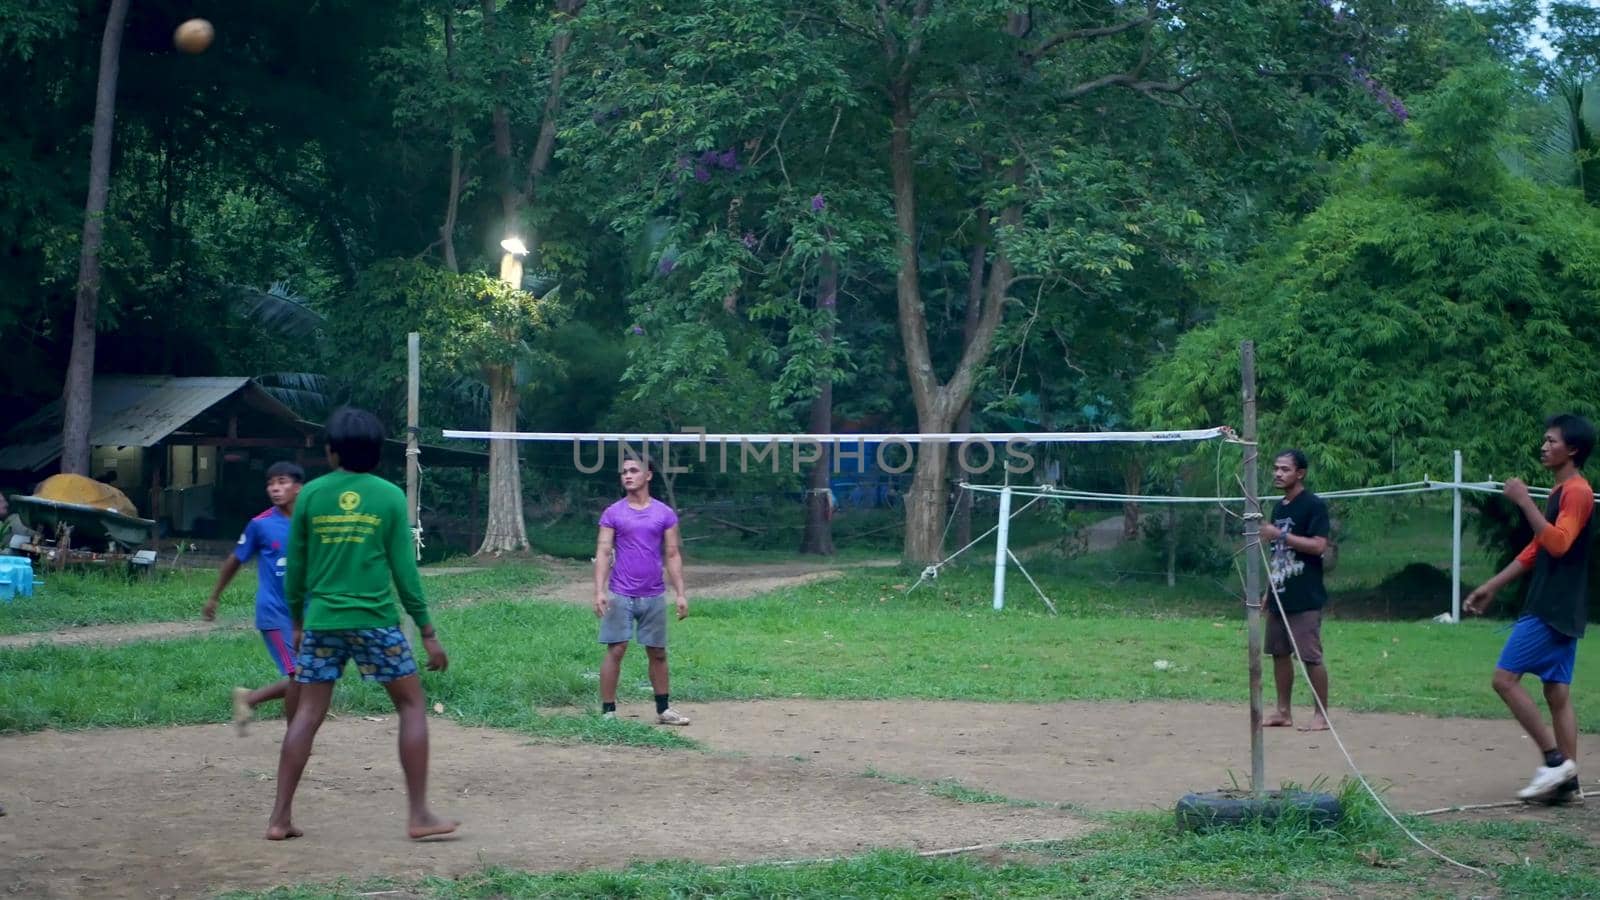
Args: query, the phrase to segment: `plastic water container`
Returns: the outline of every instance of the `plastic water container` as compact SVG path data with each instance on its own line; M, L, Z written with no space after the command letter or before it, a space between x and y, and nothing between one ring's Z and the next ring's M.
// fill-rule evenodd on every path
M34 579L31 559L23 556L0 556L0 602L10 602L17 596L29 597L33 596Z

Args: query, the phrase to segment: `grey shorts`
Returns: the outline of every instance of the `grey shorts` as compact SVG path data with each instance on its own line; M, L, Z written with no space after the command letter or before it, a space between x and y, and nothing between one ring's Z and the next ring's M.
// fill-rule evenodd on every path
M1321 637L1322 610L1318 609L1289 613L1287 627L1279 615L1275 604L1269 604L1266 618L1265 643L1268 654L1277 657L1291 656L1294 652L1294 647L1298 645L1300 658L1306 665L1317 665L1323 662L1323 653ZM1293 643L1289 640L1292 631Z
M666 647L666 612L665 595L643 598L632 598L611 593L608 612L601 620L599 632L599 642L603 644L627 643L631 638L646 647Z

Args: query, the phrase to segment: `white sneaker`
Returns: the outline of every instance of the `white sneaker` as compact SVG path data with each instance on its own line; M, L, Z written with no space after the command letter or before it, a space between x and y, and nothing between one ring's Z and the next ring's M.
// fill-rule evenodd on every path
M659 724L679 726L686 726L690 724L690 719L670 708L669 708L658 714L657 720Z
M615 710L603 712L602 717L604 719L611 720L615 720L617 717Z
M1526 800L1539 798L1552 793L1577 774L1577 765L1571 760L1566 760L1561 765L1554 767L1540 766L1529 784L1518 792L1518 798Z

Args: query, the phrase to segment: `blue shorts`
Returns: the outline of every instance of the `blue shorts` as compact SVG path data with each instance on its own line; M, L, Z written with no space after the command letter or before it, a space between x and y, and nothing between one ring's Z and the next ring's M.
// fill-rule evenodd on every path
M1498 668L1518 675L1531 674L1538 676L1545 683L1571 684L1576 656L1577 639L1559 632L1537 617L1524 615L1517 620L1507 640L1497 664Z
M292 632L286 629L261 629L260 633L271 657L281 675L288 676L293 675L296 669L294 649L289 645Z
M386 683L418 674L417 665L402 631L397 625L384 628L303 632L297 666L296 680L301 683L323 683L335 681L341 677L346 661L354 661L363 679Z

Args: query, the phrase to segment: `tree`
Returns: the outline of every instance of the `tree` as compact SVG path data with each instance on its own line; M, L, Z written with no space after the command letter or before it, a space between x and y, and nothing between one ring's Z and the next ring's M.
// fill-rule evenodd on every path
M63 448L60 467L63 473L89 475L96 332L101 284L101 249L104 233L104 218L111 186L110 169L122 38L129 0L113 0L107 14L101 45L94 118L90 170L80 253L80 261L70 358L67 368L63 398Z
M1262 440L1308 447L1327 481L1351 485L1439 474L1455 448L1497 475L1532 475L1536 468L1530 437L1556 406L1592 413L1592 352L1600 338L1600 224L1575 190L1541 186L1507 171L1498 154L1509 106L1505 71L1481 64L1452 74L1417 110L1406 147L1364 150L1345 166L1331 199L1218 290L1219 311L1214 322L1189 333L1140 386L1139 411L1150 426L1172 427L1229 421L1237 404L1237 342L1256 340Z

